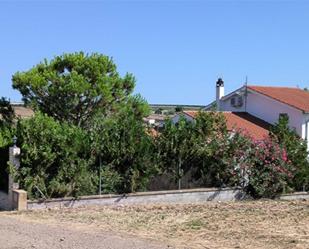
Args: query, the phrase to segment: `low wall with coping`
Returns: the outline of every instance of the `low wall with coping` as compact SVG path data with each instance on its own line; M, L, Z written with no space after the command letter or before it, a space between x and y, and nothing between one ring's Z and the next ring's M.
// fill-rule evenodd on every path
M111 195L91 196L87 196L76 198L63 198L40 201L37 200L33 201L28 201L27 208L31 210L32 209L59 208L68 207L77 207L91 205L116 205L120 204L124 205L145 204L170 204L201 203L209 201L227 201L240 200L244 199L246 195L238 188L228 188L218 189L215 188L211 189L201 189L181 190L146 192L131 193L124 195Z
M294 193L288 194L284 194L279 197L280 200L309 200L309 192L296 192Z

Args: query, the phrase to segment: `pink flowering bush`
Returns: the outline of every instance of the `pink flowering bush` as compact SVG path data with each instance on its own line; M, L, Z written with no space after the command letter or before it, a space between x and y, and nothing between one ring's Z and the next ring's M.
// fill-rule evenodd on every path
M266 137L262 140L256 140L251 137L242 130L235 130L226 137L218 138L207 144L215 147L211 150L212 154L208 157L208 161L211 162L211 167L208 166L207 170L212 169L212 181L218 183L224 183L225 186L241 186L249 194L255 198L273 198L279 194L284 192L290 180L293 179L295 171L285 149L280 145L275 137Z
M241 178L239 179L243 181L243 185L248 193L255 198L259 198L263 197L268 198L273 198L284 191L287 185L289 180L293 178L293 174L294 170L290 160L288 158L285 149L281 148L278 142L273 138L267 137L261 141L256 141L252 140L250 147L247 148L246 156L240 164L238 171Z

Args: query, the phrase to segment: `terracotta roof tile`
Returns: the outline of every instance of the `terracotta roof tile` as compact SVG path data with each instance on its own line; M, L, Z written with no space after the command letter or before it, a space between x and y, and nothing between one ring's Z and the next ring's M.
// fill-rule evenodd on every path
M193 118L195 118L199 112L197 111L184 111L182 112Z
M288 105L305 112L309 112L309 92L303 90L298 88L284 87L279 87L259 86L248 86L248 89L250 89L254 91L274 99L278 101Z
M268 136L271 125L268 123L245 112L222 112L226 120L227 128L230 132L231 131L235 129L238 129L249 134L250 135L255 139L259 140L264 138L264 137ZM198 112L196 111L184 111L184 113L193 118L197 116Z
M269 130L271 126L270 124L260 119L253 116L248 113L242 112L225 112L223 113L225 117L227 122L227 126L228 130L239 129L243 131L248 133L250 135L255 139L259 140L264 138L269 135Z

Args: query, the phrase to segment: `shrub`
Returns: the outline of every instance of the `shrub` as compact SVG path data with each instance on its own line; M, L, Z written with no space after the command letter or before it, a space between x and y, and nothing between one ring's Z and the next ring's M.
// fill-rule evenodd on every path
M97 166L100 158L102 159L103 192L110 191L121 193L128 192L134 192L140 190L145 190L147 183L156 170L156 166L153 160L153 144L152 139L147 133L147 129L143 122L143 118L148 111L148 105L140 96L136 96L129 99L127 105L123 106L116 112L107 117L99 116L93 121L91 133L92 147L97 158Z
M243 172L242 177L246 178L245 190L252 196L256 198L266 197L267 198L273 198L284 191L289 181L293 176L293 169L290 159L289 161L285 150L281 148L277 141L268 137L261 141L252 141L251 147L248 148L249 152L248 156L240 165L239 169Z
M278 123L273 126L271 135L276 139L277 139L282 148L286 149L287 156L293 165L294 167L294 176L289 182L288 186L295 190L300 190L309 189L309 166L307 146L307 142L299 137L295 130L291 130L288 125L289 123L289 119L287 115L284 115L279 117Z
M46 197L55 197L72 196L87 194L93 194L96 188L95 184L97 180L90 167L91 163L89 152L90 144L86 133L81 129L66 123L60 123L52 118L37 112L33 118L21 121L18 126L18 140L21 145L21 166L16 176L20 183L21 187L27 189L30 198L41 198L40 190Z

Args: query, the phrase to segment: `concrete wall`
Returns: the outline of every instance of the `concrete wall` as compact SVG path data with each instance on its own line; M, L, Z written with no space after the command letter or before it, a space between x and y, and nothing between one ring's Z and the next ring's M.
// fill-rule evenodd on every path
M8 194L4 192L0 191L0 210L8 210L10 207L8 199Z
M38 209L55 208L76 207L96 205L127 205L150 204L189 204L204 203L210 201L233 201L247 199L252 199L238 188L211 189L207 189L178 190L167 191L145 192L134 193L125 195L112 195L90 196L86 196L78 198L63 198L40 201L37 200L33 201L28 200L27 209L32 210ZM309 192L296 192L298 193L285 194L278 197L281 200L309 200Z
M77 199L70 198L58 199L53 199L40 202L41 201L28 201L28 209L62 208L65 207L76 207L90 205L116 205L120 204L124 205L145 204L168 204L201 203L209 201L227 201L240 200L245 198L245 194L239 189L235 188L235 189L226 188L224 189L202 189L182 190L147 192L142 192L125 195L113 195L91 196L81 197Z
M297 193L285 194L280 196L279 199L282 200L309 200L309 192L295 192Z

